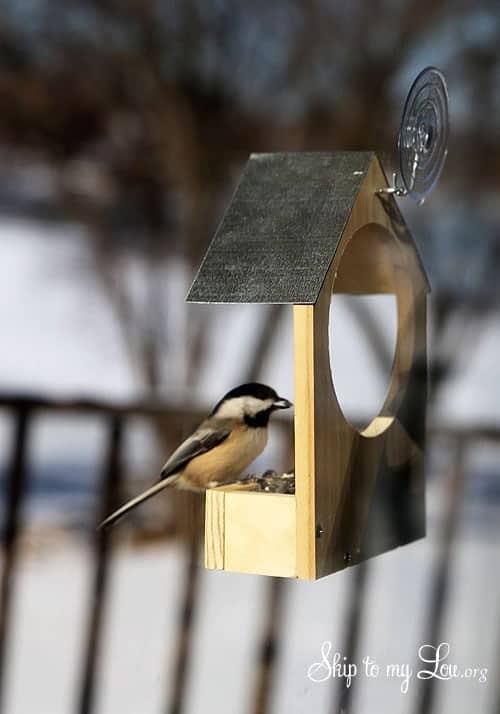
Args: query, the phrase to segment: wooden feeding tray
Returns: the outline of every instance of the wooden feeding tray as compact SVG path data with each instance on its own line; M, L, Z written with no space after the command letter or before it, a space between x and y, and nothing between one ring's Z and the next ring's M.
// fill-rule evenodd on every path
M208 250L188 296L190 302L238 303L288 303L293 309L295 390L294 403L295 461L295 494L253 491L248 485L219 487L206 493L205 563L208 568L247 573L315 579L425 536L424 442L427 378L426 330L426 302L429 286L415 246L392 195L378 192L389 184L374 152L338 152L252 155L224 218ZM397 302L397 343L389 389L380 413L364 430L358 431L343 415L331 380L328 329L332 293L396 295Z

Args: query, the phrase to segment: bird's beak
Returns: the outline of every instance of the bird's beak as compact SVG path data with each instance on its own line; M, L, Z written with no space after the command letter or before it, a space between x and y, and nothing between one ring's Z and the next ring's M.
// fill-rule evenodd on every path
M278 398L273 404L273 408L276 409L287 409L293 406L292 402L286 399L282 398Z

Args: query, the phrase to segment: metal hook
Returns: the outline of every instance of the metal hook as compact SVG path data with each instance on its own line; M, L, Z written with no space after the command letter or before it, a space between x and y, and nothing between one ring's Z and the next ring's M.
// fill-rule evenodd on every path
M394 195L398 197L403 197L408 195L408 190L404 186L398 185L398 176L395 171L392 175L392 185L387 187L381 188L377 190L377 193L384 194L390 194Z

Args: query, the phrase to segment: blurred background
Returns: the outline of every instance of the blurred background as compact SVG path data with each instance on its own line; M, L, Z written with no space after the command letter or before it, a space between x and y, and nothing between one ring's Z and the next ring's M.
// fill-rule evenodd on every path
M500 536L500 322L498 318L500 253L500 131L500 15L497 1L381 0L373 2L194 0L3 0L0 18L0 442L2 553L0 617L0 711L4 714L149 714L351 712L358 714L500 713ZM404 199L399 204L419 248L432 285L427 466L427 538L313 584L204 571L200 554L202 498L166 492L139 509L107 538L94 528L113 505L152 482L169 453L226 390L247 379L265 381L293 400L291 311L281 306L186 306L185 294L250 152L380 149L388 173L396 167L396 136L405 95L416 73L431 63L445 72L450 95L451 129L448 160L439 186L422 208ZM374 298L333 300L330 356L335 355L334 383L347 417L361 422L373 417L384 400L395 343L395 305L382 296L383 307ZM412 680L405 695L397 679L357 677L349 689L341 678L313 684L306 669L320 658L324 640L352 662L368 655L382 665L407 662L415 669L420 645L450 642L450 661L464 667L488 668L488 679ZM278 422L254 470L293 467L291 421Z

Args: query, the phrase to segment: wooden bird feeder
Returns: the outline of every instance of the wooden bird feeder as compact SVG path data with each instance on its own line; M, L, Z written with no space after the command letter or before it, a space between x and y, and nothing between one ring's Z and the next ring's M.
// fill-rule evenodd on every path
M428 284L413 241L391 193L379 192L389 186L376 154L370 152L252 154L228 210L208 250L187 298L190 302L217 303L284 303L293 305L295 391L294 400L295 460L295 495L235 490L230 486L209 490L206 495L205 562L207 568L308 579L319 578L424 536L425 532L424 476L423 469L427 368L426 343L426 300ZM334 390L330 368L328 328L332 292L355 294L394 294L397 300L397 344L389 390L379 415L361 432L345 419ZM352 364L352 380L356 379L357 364Z

